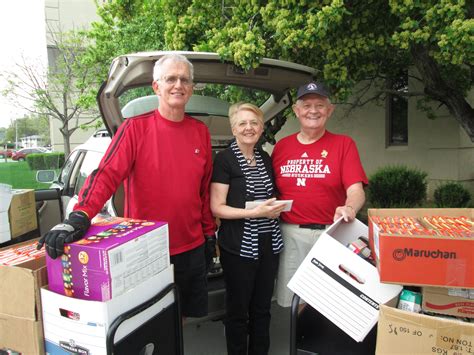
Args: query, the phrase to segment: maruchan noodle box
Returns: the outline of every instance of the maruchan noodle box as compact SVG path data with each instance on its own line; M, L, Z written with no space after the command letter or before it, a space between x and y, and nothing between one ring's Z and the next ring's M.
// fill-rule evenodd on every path
M457 288L474 288L474 233L474 209L469 208L455 209L412 209L368 209L369 235L369 244L375 258L381 282L420 286L435 286Z
M116 217L96 219L86 234L81 240L65 245L64 254L56 259L46 257L49 285L51 291L71 297L90 300L106 301L123 293L162 271L170 265L169 256L168 225L164 222L158 222Z

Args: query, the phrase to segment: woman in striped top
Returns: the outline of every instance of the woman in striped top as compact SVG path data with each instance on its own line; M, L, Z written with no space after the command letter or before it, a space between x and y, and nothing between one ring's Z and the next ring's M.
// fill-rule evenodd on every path
M211 211L221 222L218 233L218 242L226 286L226 310L225 329L228 354L267 354L270 342L269 332L271 300L279 259L279 253L284 249L278 222L278 218L285 204L276 204L272 167L269 155L255 146L263 131L263 113L257 106L247 103L239 103L231 106L229 110L230 123L235 140L230 147L218 154L215 159L211 187ZM259 200L264 202L253 209L245 209L245 202Z

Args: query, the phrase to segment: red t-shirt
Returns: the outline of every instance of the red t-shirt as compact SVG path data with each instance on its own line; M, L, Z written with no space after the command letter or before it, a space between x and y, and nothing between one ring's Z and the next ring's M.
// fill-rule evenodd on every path
M293 200L292 211L281 213L281 217L284 222L295 224L308 224L312 223L327 224L332 224L336 207L340 206L345 204L347 188L358 181L366 185L368 181L362 166L355 143L350 137L343 135L337 135L326 131L324 135L317 141L311 144L303 144L298 141L296 133L282 139L275 145L272 156L273 166L279 198L285 200Z
M212 235L215 231L215 224L210 209L209 187L212 171L212 155L209 132L205 124L189 116L185 116L183 121L175 122L164 119L157 110L126 120L119 128L97 169L89 176L79 194L79 200L73 209L85 211L91 218L97 214L123 180L125 193L124 217L169 222L170 255L175 255L195 248L204 243L204 235Z

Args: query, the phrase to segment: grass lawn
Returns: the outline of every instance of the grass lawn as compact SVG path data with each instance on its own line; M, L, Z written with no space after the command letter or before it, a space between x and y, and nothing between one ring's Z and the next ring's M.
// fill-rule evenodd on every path
M28 162L4 162L3 159L0 163L0 183L11 184L13 188L18 189L23 189L27 188L36 189L46 189L50 187L50 183L40 183L36 181L36 171L31 171L27 163Z

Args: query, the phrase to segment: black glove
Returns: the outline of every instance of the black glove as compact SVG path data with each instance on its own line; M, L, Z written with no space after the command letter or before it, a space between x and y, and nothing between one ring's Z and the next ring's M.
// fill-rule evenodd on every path
M48 232L42 236L37 245L38 251L46 243L46 251L51 258L55 259L64 253L64 244L76 241L83 237L90 226L90 220L84 212L80 211L75 211L70 213L68 219L65 219L62 223L55 226Z
M214 235L206 235L205 238L205 250L206 270L208 271L213 263L213 259L216 255L216 236Z

